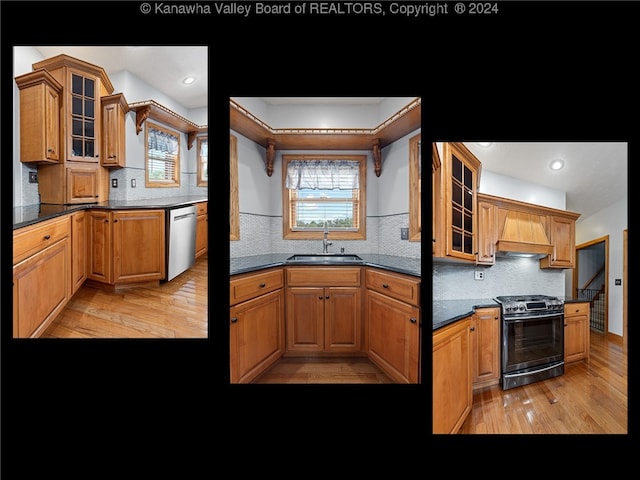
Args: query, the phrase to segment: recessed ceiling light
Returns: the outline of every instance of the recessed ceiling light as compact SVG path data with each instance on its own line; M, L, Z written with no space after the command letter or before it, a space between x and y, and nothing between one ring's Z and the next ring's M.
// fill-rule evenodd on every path
M558 160L553 160L550 164L550 168L553 170L558 170L562 169L564 165L564 161L560 159L556 159Z
M485 148L490 146L491 144L492 146L492 142L476 142L478 146L485 147Z
M190 76L183 78L183 83L188 85L189 84L193 83L196 79L194 78L196 77Z

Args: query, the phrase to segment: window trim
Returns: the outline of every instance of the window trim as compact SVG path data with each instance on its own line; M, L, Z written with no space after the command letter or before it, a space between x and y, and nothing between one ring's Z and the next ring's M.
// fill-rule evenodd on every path
M239 204L238 173L237 139L234 135L230 135L230 218L230 241L240 240Z
M197 165L197 175L196 186L203 187L208 187L208 176L206 180L202 180L203 167L202 158L200 154L201 150L201 145L203 141L208 141L208 135L198 136L197 139L196 149ZM207 164L208 162L208 154L207 156Z
M147 120L145 123L145 141L144 145L145 153L145 186L149 188L174 188L180 186L180 163L181 137L181 133L170 129L159 124L153 123ZM149 179L149 155L148 142L150 129L154 129L173 136L177 138L178 144L178 151L175 162L174 174L175 176L171 181L160 181Z
M418 147L421 142L421 133L414 136L409 139L409 241L421 242L421 218L422 214L421 207L421 187L420 150Z
M355 231L336 231L329 229L329 238L332 240L366 240L366 175L367 155L315 154L282 154L282 190L283 224L283 239L299 239L297 240L319 239L323 239L323 231L295 231L290 229L290 198L289 189L286 188L286 182L287 168L290 161L297 160L354 160L359 162L360 189L359 196L358 220L359 228Z

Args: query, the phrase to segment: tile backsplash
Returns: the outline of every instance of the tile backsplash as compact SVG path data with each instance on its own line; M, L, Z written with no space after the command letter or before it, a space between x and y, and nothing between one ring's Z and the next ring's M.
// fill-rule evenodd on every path
M529 294L538 294L556 296L564 296L565 286L565 277L564 270L558 269L540 269L539 260L528 258L498 258L492 267L484 267L469 265L442 263L433 264L432 286L433 300L478 299L493 298L497 296ZM474 280L475 271L481 271L484 275L484 280Z
M230 257L237 257L275 253L305 253L322 251L322 244L320 240L283 240L282 235L282 217L240 213L240 240L230 242ZM329 247L331 252L339 252L341 247L345 248L345 253L361 253L395 255L416 258L421 258L421 243L404 240L400 240L400 228L408 227L408 214L400 214L377 217L366 217L367 240L337 240Z

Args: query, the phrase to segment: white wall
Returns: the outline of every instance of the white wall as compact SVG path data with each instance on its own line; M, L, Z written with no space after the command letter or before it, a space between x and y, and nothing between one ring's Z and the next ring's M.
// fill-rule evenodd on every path
M576 246L609 235L609 260L608 283L609 287L608 304L608 331L621 337L623 333L623 288L627 288L627 285L615 286L615 279L623 279L623 230L628 228L627 217L628 208L627 202L623 200L604 209L588 217L579 219L576 223Z
M481 174L479 192L490 195L498 196L533 204L561 210L566 210L566 196L565 192L553 189L483 169Z

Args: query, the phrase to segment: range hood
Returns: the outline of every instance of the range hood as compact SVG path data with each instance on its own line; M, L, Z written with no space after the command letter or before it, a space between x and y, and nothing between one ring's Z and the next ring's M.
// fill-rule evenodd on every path
M521 211L511 210L507 212L503 230L499 234L496 244L496 256L501 257L526 257L540 259L552 254L554 249L553 245L550 243L545 231L544 222L546 217Z

